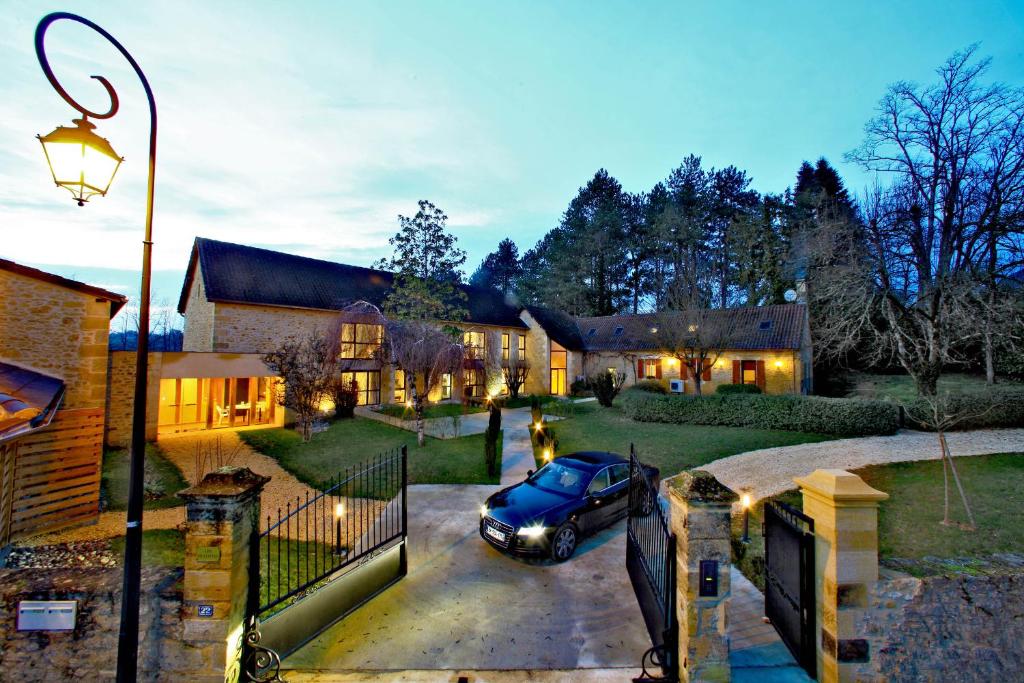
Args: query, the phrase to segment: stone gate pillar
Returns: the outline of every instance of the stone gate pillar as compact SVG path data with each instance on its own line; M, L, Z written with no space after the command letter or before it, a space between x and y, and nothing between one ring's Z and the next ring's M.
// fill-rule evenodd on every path
M269 478L254 473L246 468L224 468L206 475L201 483L178 493L186 502L184 601L184 640L199 652L198 663L191 680L234 683L240 680L240 664L249 582L250 542L252 533L259 528L259 494Z
M878 553L877 508L880 501L888 498L888 494L872 488L856 475L843 470L817 470L808 476L795 479L803 495L803 512L814 520L815 541L815 586L817 617L820 633L817 639L817 662L818 680L824 683L856 681L855 665L870 660L868 642L857 626L868 604L868 594L878 577Z
M677 540L677 612L679 624L679 657L681 681L729 682L731 678L726 612L731 590L730 578L731 560L731 506L738 498L737 494L723 485L711 473L697 470L683 473L668 481L672 528Z

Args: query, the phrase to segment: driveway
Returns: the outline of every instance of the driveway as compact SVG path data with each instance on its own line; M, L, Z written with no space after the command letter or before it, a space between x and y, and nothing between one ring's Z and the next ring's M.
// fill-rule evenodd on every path
M393 670L624 669L622 681L631 678L650 643L625 568L625 521L585 540L570 561L561 564L513 559L494 550L478 536L479 505L498 487L480 486L422 485L409 487L409 575L287 658L285 668L311 671Z

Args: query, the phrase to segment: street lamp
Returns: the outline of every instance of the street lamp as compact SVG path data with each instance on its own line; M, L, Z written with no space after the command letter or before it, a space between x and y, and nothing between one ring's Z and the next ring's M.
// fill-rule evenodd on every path
M41 68L54 89L82 118L74 120L75 128L59 127L46 136L37 136L41 143L55 183L71 191L74 200L81 206L92 196L105 195L122 160L107 141L94 133L95 125L87 119L104 120L113 117L119 109L118 97L110 83L103 76L91 76L104 86L110 99L110 109L104 113L90 111L75 101L59 83L47 60L44 47L45 34L50 25L60 20L70 20L92 29L109 41L128 61L143 85L149 104L150 122L147 198L139 313L136 368L131 445L121 616L117 662L117 680L122 683L134 682L137 678L137 666L142 535L142 520L150 298L153 204L156 148L157 116L154 97L148 81L136 61L112 35L96 24L80 16L63 11L44 16L35 31L35 49Z
M743 534L741 541L746 544L750 544L749 529L749 515L752 502L751 496L749 492L743 492L741 498L741 503L743 510Z

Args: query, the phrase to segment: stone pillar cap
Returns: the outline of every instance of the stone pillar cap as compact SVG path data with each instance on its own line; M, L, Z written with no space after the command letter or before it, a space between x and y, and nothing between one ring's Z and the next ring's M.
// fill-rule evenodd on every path
M259 491L271 478L257 474L245 467L224 467L212 472L208 473L199 484L178 492L178 496L187 500L202 497L235 497L253 491Z
M850 472L839 469L819 469L807 476L794 478L794 482L804 490L830 500L846 502L876 502L888 499L889 495L870 486L858 476Z
M678 475L667 480L668 489L688 501L694 503L730 505L739 499L737 494L717 480L713 474L703 470L683 471Z

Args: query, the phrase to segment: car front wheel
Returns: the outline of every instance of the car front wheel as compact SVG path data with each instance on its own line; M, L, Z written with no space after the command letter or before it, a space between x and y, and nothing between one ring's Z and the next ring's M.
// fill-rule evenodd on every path
M569 523L565 523L557 529L552 539L551 552L551 559L557 562L561 562L569 559L575 551L577 544L577 532L574 526Z

